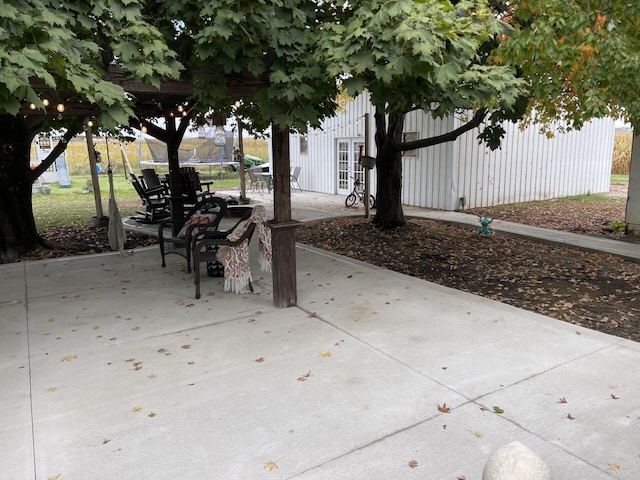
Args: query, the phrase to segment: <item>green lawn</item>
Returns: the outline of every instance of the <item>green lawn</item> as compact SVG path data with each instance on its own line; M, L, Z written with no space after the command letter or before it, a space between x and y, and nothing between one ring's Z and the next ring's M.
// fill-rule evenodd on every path
M54 226L73 224L86 225L90 224L91 217L96 215L96 205L94 193L83 193L83 187L91 184L90 176L80 176L71 178L71 186L63 189L56 183L50 185L52 194L46 195L34 193L32 198L34 218L38 229ZM131 215L142 208L142 203L135 191L130 181L121 174L113 174L114 190L119 209L123 217ZM239 189L239 178L237 174L225 174L222 179L214 177L213 189L224 190ZM103 214L108 216L109 192L108 175L104 174L99 177L99 183L102 202Z
M612 174L611 177L611 183L628 183L629 179L629 175L616 174Z

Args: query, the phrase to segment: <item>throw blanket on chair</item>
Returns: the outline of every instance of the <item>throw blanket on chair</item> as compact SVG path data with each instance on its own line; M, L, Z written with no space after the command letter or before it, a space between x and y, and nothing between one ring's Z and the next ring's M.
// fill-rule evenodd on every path
M221 247L216 258L224 265L224 287L225 291L232 291L237 294L242 293L251 282L252 278L249 261L249 240L245 240L238 245ZM234 242L240 239L252 223L256 223L256 229L258 233L261 271L271 271L271 234L265 223L267 219L266 212L263 205L258 205L254 208L250 218L240 223L227 237L227 241Z

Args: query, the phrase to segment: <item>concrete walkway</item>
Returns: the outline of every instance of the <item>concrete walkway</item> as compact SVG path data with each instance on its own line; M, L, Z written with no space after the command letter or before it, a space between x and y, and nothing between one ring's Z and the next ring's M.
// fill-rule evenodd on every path
M483 464L493 449L517 439L545 459L556 479L637 479L640 468L640 345L486 299L299 245L297 252L299 306L286 309L273 308L271 276L253 265L255 294L243 295L224 293L221 279L203 277L203 299L195 301L193 281L180 257L171 257L166 269L161 268L157 246L124 257L116 253L0 266L0 379L5 388L0 400L0 471L10 480L213 479L389 480L400 479L480 480ZM326 199L308 193L312 206L305 206L294 197L294 218L312 220L332 213L329 207L318 208Z

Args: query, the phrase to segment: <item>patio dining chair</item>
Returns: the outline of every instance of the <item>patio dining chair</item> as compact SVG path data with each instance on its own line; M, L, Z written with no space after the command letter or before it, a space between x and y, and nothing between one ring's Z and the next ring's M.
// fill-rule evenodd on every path
M302 191L302 189L298 181L299 176L301 171L301 167L299 166L295 166L297 167L294 167L292 172L290 176L290 182L292 190L297 184L297 186L298 190Z
M258 176L256 172L262 172L261 167L255 167L246 170L249 176L250 180L250 187L252 191L256 191L258 188L261 192L264 188L264 179L262 176Z
M196 292L195 298L200 299L200 262L219 261L224 268L224 291L233 291L239 294L244 292L247 287L253 292L252 278L249 262L249 244L255 231L258 231L261 271L271 271L271 238L270 231L266 224L266 212L263 206L257 205L253 210L245 214L245 218L236 224L233 228L226 231L213 232L202 239L195 238L193 247Z
M162 267L166 267L165 255L174 254L180 255L187 260L187 271L191 273L192 248L193 238L197 233L207 231L216 231L222 218L224 217L227 207L226 201L218 197L207 197L194 205L187 213L183 221L173 220L166 220L160 223L158 229L158 240L162 262ZM174 225L182 226L176 236L172 234Z

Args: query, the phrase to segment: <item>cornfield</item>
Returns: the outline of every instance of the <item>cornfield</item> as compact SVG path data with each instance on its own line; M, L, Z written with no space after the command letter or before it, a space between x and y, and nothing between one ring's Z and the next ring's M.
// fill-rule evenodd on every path
M153 161L152 155L147 142L138 142L120 143L116 138L109 139L108 152L105 138L94 137L95 149L101 153L102 163L102 169L106 168L107 161L110 161L116 172L122 172L125 167L120 150L121 145L133 169L137 173L139 161ZM66 152L68 172L72 176L89 175L89 162L85 137L75 137L67 146ZM266 140L250 138L243 138L244 153L268 160L268 145ZM202 139L192 138L185 138L181 145L181 149L195 148L198 142L202 143Z
M633 131L621 130L617 130L614 139L614 146L612 166L612 174L628 175L630 171L631 157L631 151L633 136Z

